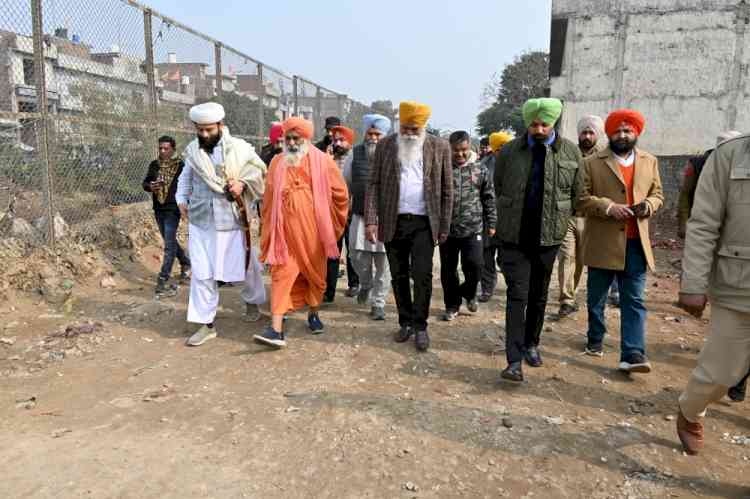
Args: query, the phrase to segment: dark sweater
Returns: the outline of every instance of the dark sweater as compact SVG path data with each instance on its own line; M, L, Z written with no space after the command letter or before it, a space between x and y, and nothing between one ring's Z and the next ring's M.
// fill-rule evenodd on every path
M171 183L168 187L168 194L164 204L159 203L156 194L151 191L150 183L157 180L159 175L160 164L158 160L155 160L150 163L147 174L143 182L143 189L148 192L152 192L152 197L153 209L156 211L177 211L178 207L175 198L176 191L177 189L178 179L184 167L184 161L180 160L179 167Z

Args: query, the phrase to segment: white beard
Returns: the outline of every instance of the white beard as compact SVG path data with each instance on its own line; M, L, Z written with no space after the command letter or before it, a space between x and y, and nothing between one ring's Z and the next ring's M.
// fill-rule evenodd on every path
M299 166L302 160L307 154L309 151L309 142L305 141L301 146L300 144L298 151L294 152L289 152L285 144L283 148L284 159L287 165L294 167Z
M404 136L399 133L397 141L398 151L398 159L403 164L412 164L422 159L423 147L426 136L426 132L424 130L417 136Z
M375 152L377 145L377 143L365 143L366 153L368 158L373 156Z

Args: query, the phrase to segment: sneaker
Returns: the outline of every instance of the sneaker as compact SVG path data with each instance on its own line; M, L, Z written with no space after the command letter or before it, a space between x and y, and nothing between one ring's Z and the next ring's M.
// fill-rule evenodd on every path
M381 321L385 320L385 315L384 308L382 307L373 306L370 315L373 321Z
M478 301L481 303L485 303L489 302L491 298L491 294L485 293L481 293L478 299Z
M199 346L212 339L216 337L217 333L216 328L210 328L206 325L204 325L199 328L199 330L192 335L185 343L189 346Z
M246 322L256 322L260 320L262 316L258 305L254 304L246 303L246 310L243 319Z
M629 355L623 360L620 363L618 369L625 372L632 373L649 373L651 370L651 365L644 354L636 352Z
M359 291L357 297L357 303L360 305L365 305L368 303L370 296L370 290L361 288Z
M573 314L578 310L575 306L568 304L562 304L559 309L558 314L558 319L563 319Z
M535 346L527 347L524 353L524 358L529 366L534 367L542 367L543 363L541 356L537 347Z
M270 326L268 326L263 333L254 335L253 338L256 342L271 346L277 348L281 348L286 346L285 336L283 332L277 332Z
M457 318L458 314L458 311L450 309L449 309L444 313L443 320L445 321L449 321L447 322L453 321Z
M426 330L418 330L415 334L415 345L417 350L423 352L427 351L430 345L430 341L429 336Z
M620 305L619 293L610 293L607 301L610 306L615 307L619 307Z
M308 326L312 334L316 335L324 333L324 326L317 312L308 314Z
M399 330L395 333L394 337L394 341L401 343L408 341L414 332L413 328L406 326L401 326Z
M160 278L157 282L155 289L155 294L157 299L162 298L171 297L176 295L178 291L177 286L173 284L169 284L167 281Z
M587 344L584 351L585 354L590 356L597 357L603 357L604 354L602 345L599 345Z
M180 283L184 284L188 282L191 278L191 266L188 265L181 268L181 273L180 271L179 279Z
M524 381L522 370L522 362L513 362L508 365L501 373L501 378L513 382L520 383Z
M360 291L360 287L359 286L349 287L348 289L345 293L346 296L352 298L358 295Z
M478 304L476 299L471 299L473 300L467 300L467 309L472 313L476 313L478 310Z

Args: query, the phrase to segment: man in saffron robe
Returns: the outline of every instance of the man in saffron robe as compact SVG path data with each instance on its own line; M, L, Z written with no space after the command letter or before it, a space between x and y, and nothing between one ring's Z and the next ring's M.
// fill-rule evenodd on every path
M312 122L298 117L292 117L283 122L285 143L283 153L276 155L270 165L262 207L261 261L271 266L271 303L272 325L254 338L258 342L278 348L286 345L283 329L283 317L287 312L309 306L308 325L312 334L320 334L325 329L317 313L326 287L327 259L340 257L337 242L343 234L348 214L349 194L340 170L332 158L310 144L314 131Z

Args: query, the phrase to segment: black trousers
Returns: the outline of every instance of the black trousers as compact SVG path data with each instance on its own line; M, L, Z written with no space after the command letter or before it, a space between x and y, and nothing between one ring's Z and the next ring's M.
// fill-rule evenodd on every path
M426 330L432 291L432 261L434 253L434 244L428 217L411 215L399 215L393 240L385 244L392 277L392 285L398 311L400 326L412 327L417 330ZM414 280L414 292L412 298L412 289L410 279Z
M496 243L489 243L489 245L484 247L483 264L481 275L481 285L482 293L490 296L493 294L497 284L497 265L501 265L502 257L502 251L500 245Z
M545 246L529 248L503 242L502 249L502 270L507 286L506 325L506 355L509 363L521 361L525 350L529 347L539 345L548 296L548 291L552 272L559 246Z
M340 259L328 259L327 265L326 286L324 297L332 300L335 296L339 273ZM359 286L359 279L353 267L351 260L350 253L348 249L349 245L349 229L348 223L343 236L337 243L340 252L342 251L345 243L347 249L346 253L347 273L348 286L351 288Z
M446 310L458 311L462 303L462 299L471 300L475 299L483 262L483 242L478 234L461 238L450 237L439 248L441 264L441 282L444 293L444 302ZM458 272L459 257L465 281L460 284Z

